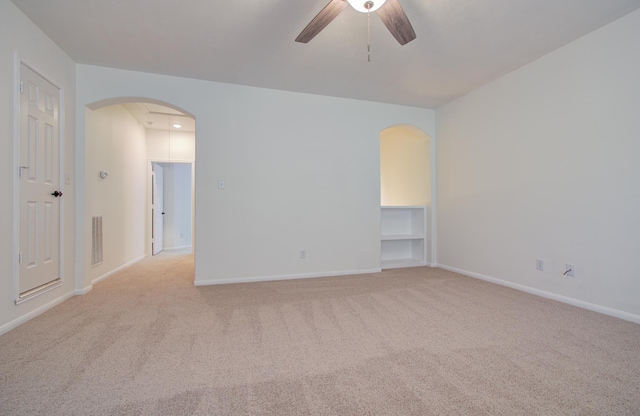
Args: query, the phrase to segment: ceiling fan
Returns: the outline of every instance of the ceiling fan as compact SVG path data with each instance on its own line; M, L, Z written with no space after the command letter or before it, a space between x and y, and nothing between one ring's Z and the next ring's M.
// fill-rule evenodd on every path
M398 42L403 45L415 39L416 35L408 18L397 0L331 0L305 28L296 38L296 42L307 43L321 31L349 4L358 11L367 13L376 11L387 28Z

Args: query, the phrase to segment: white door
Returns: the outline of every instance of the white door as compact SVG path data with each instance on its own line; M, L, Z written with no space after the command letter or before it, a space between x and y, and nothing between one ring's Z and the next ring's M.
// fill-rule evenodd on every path
M152 182L152 254L155 255L159 253L163 250L163 240L164 222L163 218L164 214L164 191L163 168L158 163L153 163Z
M60 280L60 199L62 195L60 187L59 144L59 90L53 85L25 65L21 65L20 162L20 178L19 255L18 293L23 297Z

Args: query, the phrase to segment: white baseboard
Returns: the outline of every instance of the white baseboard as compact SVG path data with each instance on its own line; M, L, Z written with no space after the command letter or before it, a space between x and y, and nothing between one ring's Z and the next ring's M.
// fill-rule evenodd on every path
M110 271L92 280L92 284L91 287L101 281L122 270L138 262L146 257L147 256L143 255Z
M81 289L76 289L74 292L75 295L85 295L90 292L93 288L93 285L90 285L86 287Z
M43 305L32 311L27 313L12 321L4 325L0 326L0 335L6 333L24 323L30 320L52 308L74 296L74 292L69 292Z
M209 280L203 281L195 281L194 286L202 286L226 284L259 282L285 280L328 277L377 273L381 272L380 268L375 269L343 271L297 274L281 275L268 276L246 277Z
M192 248L192 245L185 245L183 246L169 247L165 247L164 250L169 251L184 250L182 249Z
M628 312L618 310L576 299L523 285L492 277L473 272L468 271L449 266L438 264L437 267L471 277L504 286L546 298L575 306L635 323L640 324L640 315L633 314Z

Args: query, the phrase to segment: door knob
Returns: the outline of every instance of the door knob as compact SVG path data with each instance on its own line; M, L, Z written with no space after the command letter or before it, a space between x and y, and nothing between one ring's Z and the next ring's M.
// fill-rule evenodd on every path
M63 193L57 190L50 195L53 195L55 197L60 197L64 194Z

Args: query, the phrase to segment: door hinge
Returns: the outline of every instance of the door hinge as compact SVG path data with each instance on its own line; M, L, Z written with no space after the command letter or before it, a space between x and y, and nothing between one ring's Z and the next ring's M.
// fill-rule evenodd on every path
M19 82L19 92L22 93L23 93L24 89L24 87L23 82Z
M22 174L24 169L28 169L28 166L19 166L19 178L22 178Z
M18 263L21 264L22 262L22 253L20 253L22 252L18 253Z

